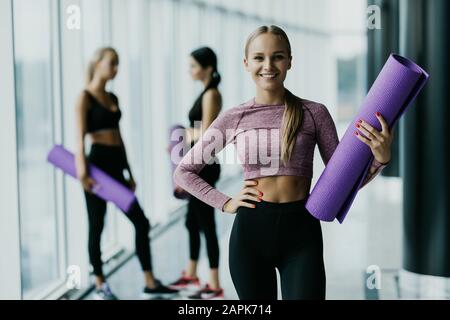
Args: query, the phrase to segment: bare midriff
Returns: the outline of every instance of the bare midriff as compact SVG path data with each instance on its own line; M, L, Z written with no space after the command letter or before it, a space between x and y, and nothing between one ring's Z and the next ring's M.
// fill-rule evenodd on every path
M308 177L298 176L269 176L267 177L252 179L250 179L258 182L255 188L263 193L262 200L270 202L281 203L297 201L307 198L310 189L311 181Z
M121 141L120 133L118 129L108 129L106 130L102 130L90 133L88 135L91 140L92 144L99 144L113 146L120 146L122 142Z

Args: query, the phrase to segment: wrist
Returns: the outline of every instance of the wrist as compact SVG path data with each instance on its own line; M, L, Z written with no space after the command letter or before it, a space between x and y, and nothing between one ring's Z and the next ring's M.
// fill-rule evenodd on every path
M228 200L226 200L222 207L222 212L227 212L226 209L227 211L227 207L230 202L232 199L233 198L228 198Z
M378 167L376 168L387 166L390 162L390 160L389 160L385 162L382 162L378 161L375 157L373 161L373 166Z
M77 163L76 168L76 173L79 178L82 178L87 176L88 174L87 166L83 163Z
M83 172L79 174L78 177L79 180L83 180L88 178L89 176L87 172Z

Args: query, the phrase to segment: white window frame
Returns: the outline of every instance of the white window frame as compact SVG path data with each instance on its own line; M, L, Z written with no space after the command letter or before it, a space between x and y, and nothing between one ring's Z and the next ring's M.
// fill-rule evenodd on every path
M20 299L22 295L21 284L20 232L19 234L20 227L18 193L17 160L16 119L15 88L13 27L12 0L0 0L0 41L2 44L2 50L0 50L0 60L3 66L0 76L0 86L1 90L0 101L1 108L0 127L2 130L0 137L0 145L2 148L2 160L3 164L0 168L0 197L2 205L0 212L0 232L2 239L0 242L0 251L2 255L0 266L0 299Z

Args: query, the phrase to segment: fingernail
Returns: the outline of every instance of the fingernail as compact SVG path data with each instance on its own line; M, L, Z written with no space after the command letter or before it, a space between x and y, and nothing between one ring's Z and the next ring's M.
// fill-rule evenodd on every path
M263 194L263 192L260 192L261 197Z
M381 114L380 112L377 112L376 115L377 116L379 117Z
M359 128L361 127L360 124L356 124L356 127Z
M357 122L359 123L362 123L363 121L361 119Z
M253 205L251 206L254 208L257 206Z
M358 132L354 132L354 133L357 137L358 133Z

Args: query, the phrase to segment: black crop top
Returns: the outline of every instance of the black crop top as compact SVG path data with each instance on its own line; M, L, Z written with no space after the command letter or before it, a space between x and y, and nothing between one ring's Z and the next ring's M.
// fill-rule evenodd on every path
M193 107L190 110L189 114L188 115L191 129L192 128L194 128L194 121L201 121L202 119L202 100L204 92L203 91L194 103Z
M118 109L117 111L112 111L103 106L92 94L85 90L91 102L90 107L87 113L87 132L90 133L101 130L108 129L118 129L121 116L121 112L119 107L118 100L117 96L112 93L108 93L116 105Z

